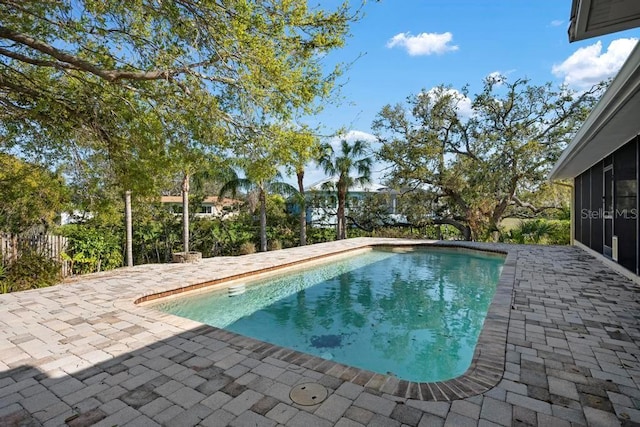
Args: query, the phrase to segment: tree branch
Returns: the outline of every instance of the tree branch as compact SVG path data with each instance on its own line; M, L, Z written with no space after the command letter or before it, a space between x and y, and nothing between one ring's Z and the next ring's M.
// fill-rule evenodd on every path
M50 61L43 61L59 68L63 68L81 70L88 72L110 82L114 82L120 80L139 80L143 81L148 80L172 79L175 75L187 72L190 66L175 69L140 71L130 71L113 69L109 70L103 69L88 61L79 58L54 47L44 42L31 37L26 34L15 31L0 25L0 38L11 40L57 59L60 63L54 63ZM25 57L30 61L24 61L35 65L44 65L46 64L33 64L36 60ZM16 57L23 55L13 54L14 59L23 60Z
M3 55L13 59L33 65L40 66L51 67L59 69L71 69L78 70L79 68L70 64L65 63L56 61L39 60L17 53L11 51L0 47L0 55Z
M516 195L512 195L510 204L513 205L528 209L535 214L539 214L546 210L551 209L560 209L556 206L547 206L537 207L530 203L521 201Z

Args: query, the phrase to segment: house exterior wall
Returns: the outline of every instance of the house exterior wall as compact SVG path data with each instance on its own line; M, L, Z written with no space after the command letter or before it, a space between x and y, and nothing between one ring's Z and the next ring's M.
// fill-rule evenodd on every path
M313 226L322 227L334 227L337 223L337 214L338 202L336 192L312 190L306 193L307 199L306 213L307 223ZM364 201L367 196L376 195L381 194L385 196L385 206L388 211L389 217L394 217L397 213L397 205L396 194L392 192L370 192L350 191L347 195L345 210L346 214L349 215L349 209L359 207ZM296 205L289 208L289 211L294 214L299 212L299 207Z
M637 275L640 273L640 262L639 237L640 223L638 204L640 197L638 185L640 169L638 165L640 152L639 146L640 138L636 136L615 152L597 162L581 174L574 178L574 239L583 245L613 260L626 269ZM614 246L617 237L617 254Z

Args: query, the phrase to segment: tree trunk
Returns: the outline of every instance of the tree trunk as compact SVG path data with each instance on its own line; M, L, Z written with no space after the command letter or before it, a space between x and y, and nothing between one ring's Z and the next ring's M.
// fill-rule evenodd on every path
M434 225L439 225L443 224L450 225L454 227L460 231L463 236L464 240L471 241L473 236L472 228L470 226L456 220L447 218L443 218L441 219L435 219L430 223Z
M131 194L131 190L127 190L125 193L125 217L126 239L126 252L127 266L131 267L134 265L133 261L132 240L133 242L132 221Z
M264 189L260 188L259 196L260 208L260 252L267 252L267 246L266 223L266 195Z
M337 222L337 240L346 239L346 216L345 212L346 196L346 189L339 185L338 188L338 199Z
M8 263L12 263L17 261L18 257L19 250L18 245L19 247L18 235L17 233L13 233L12 235L11 233L11 258Z
M182 215L183 223L183 246L184 252L186 255L189 251L189 203L188 199L189 191L189 176L186 172L183 177L182 186L182 197L183 211Z
M304 188L303 183L304 174L304 170L300 170L296 173L297 177L298 189L300 197L300 212L299 216L300 236L300 246L306 246L306 204Z

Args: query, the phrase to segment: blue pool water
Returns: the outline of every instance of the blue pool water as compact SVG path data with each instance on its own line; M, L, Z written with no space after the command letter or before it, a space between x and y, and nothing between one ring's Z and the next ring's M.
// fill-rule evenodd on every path
M419 382L441 381L461 375L469 367L480 331L498 282L504 259L499 256L430 248L401 253L388 250L376 250L270 279L247 284L245 293L232 297L227 290L193 295L159 302L153 306L157 309L278 345L375 372L394 375L401 379Z

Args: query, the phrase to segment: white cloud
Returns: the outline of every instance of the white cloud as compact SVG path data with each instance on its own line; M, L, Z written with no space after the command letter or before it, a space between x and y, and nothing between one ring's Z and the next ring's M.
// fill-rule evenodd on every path
M357 140L361 140L367 142L371 145L377 142L377 138L372 134L363 131L355 130L350 130L344 134L340 134L333 137L329 139L329 145L330 143L335 150L339 150L341 145L341 141L344 140L351 144Z
M437 99L439 96L450 95L457 100L457 107L459 118L463 119L467 119L473 116L474 112L472 105L472 100L457 90L452 88L446 88L444 89L437 87L422 93L432 99Z
M346 133L337 137L340 140L344 139L349 142L353 142L357 140L361 140L369 142L374 142L378 139L372 134L363 131L355 130L351 130Z
M442 33L421 33L414 36L408 32L404 33L400 33L392 37L386 45L389 49L397 46L405 48L409 55L414 56L437 54L442 54L451 51L456 51L460 48L456 45L451 45L452 37L452 33L448 32Z
M605 52L602 52L602 44L600 40L594 44L578 49L570 56L560 64L557 64L552 67L552 72L556 77L563 78L564 83L576 89L586 89L599 82L615 75L623 64L636 44L639 39L633 38L623 38L612 41Z
M556 27L560 26L565 22L562 20L554 20L550 22L550 25Z

